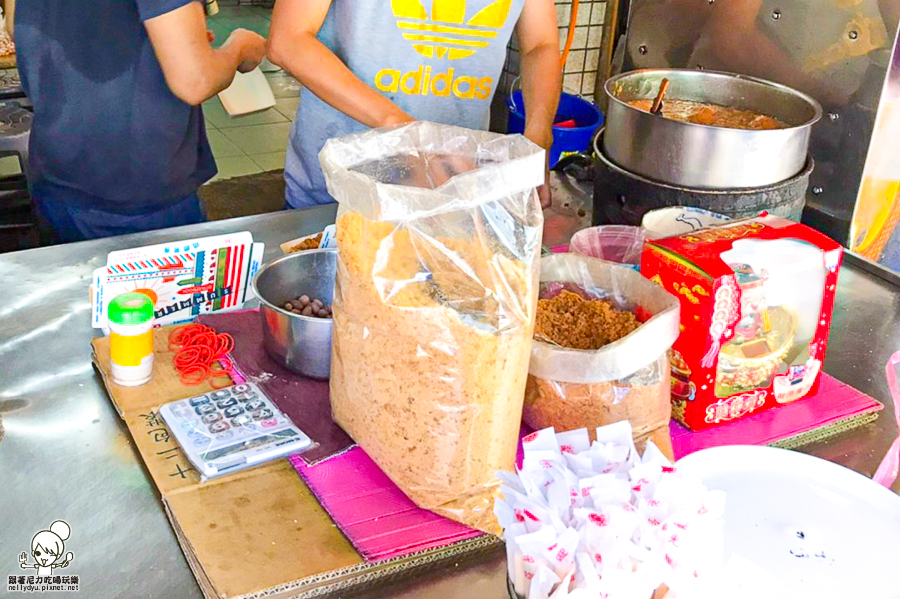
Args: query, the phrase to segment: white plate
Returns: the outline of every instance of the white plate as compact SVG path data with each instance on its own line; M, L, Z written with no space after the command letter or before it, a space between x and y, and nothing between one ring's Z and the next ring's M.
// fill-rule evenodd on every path
M725 562L735 553L771 573L779 582L785 596L796 598L826 598L895 599L900 597L900 496L855 472L830 462L793 451L760 446L727 446L699 451L680 460L678 466L680 471L698 478L711 489L721 489L727 493L725 516Z

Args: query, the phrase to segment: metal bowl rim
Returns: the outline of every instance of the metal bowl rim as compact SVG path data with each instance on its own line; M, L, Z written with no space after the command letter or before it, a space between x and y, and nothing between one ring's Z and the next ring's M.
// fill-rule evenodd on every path
M324 318L300 315L288 311L283 308L276 305L264 298L258 289L257 284L258 278L266 271L280 263L293 259L300 255L304 255L316 253L330 253L337 254L337 248L315 248L291 253L276 259L264 265L254 276L252 282L252 288L255 295L259 301L269 308L293 318L315 322L333 322L333 318Z
M823 115L823 110L819 102L811 96L793 88L771 81L751 76L723 71L682 68L646 68L624 72L609 78L604 85L604 91L609 99L619 105L636 112L658 118L662 117L639 110L620 99L612 92L612 87L616 82L638 74L654 73L658 74L673 73L688 73L715 77L737 79L770 87L801 99L813 108L814 114L811 119L801 124L775 129L739 129L679 121L672 119L665 120L685 126L717 130L745 131L755 134L790 131L810 127L819 121Z
M593 144L594 155L593 162L601 161L607 166L614 170L621 172L642 183L652 184L662 188L680 192L699 193L706 195L729 195L746 191L760 192L776 190L789 185L801 178L806 177L814 170L815 162L811 154L808 153L803 169L793 176L784 180L766 185L753 187L725 188L704 188L692 186L683 186L657 181L624 168L611 160L602 150L602 141L605 127L601 127L594 139Z

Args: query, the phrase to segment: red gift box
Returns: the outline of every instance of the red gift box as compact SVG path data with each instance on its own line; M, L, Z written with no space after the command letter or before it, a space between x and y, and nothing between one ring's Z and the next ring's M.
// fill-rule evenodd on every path
M809 227L778 217L762 216L646 243L641 260L641 273L681 300L681 333L672 351L672 396L674 417L695 431L805 397L816 391L826 348L842 251L841 245Z

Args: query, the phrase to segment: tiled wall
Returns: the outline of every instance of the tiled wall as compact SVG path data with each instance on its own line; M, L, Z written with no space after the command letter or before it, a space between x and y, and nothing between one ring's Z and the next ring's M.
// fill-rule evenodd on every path
M565 91L591 98L594 92L598 62L600 58L603 28L607 5L605 0L580 0L579 5L575 33L564 73L563 86ZM501 88L508 91L519 74L520 55L517 42L515 36L511 42ZM556 0L557 23L559 30L560 49L564 48L571 14L572 0Z

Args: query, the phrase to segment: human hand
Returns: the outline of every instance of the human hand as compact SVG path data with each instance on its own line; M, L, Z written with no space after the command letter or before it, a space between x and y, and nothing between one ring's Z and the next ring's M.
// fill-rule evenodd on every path
M441 187L454 176L476 169L476 164L471 158L459 155L445 154L421 154L408 157L407 162L408 174L408 185L429 189L435 189Z
M227 43L233 43L238 45L240 53L241 59L237 70L242 73L246 73L256 68L266 56L266 41L264 37L250 30L240 28L234 30L229 37Z
M552 205L552 194L550 185L549 153L552 146L552 134L549 129L543 127L535 131L527 129L524 133L525 137L541 147L545 149L546 155L544 182L537 190L541 206L544 210Z
M389 113L384 117L378 127L393 127L409 123L417 120L398 107L395 107L396 109Z
M549 170L545 179L545 183L539 187L537 190L542 210L543 209L551 208L552 203L552 194L549 179Z

